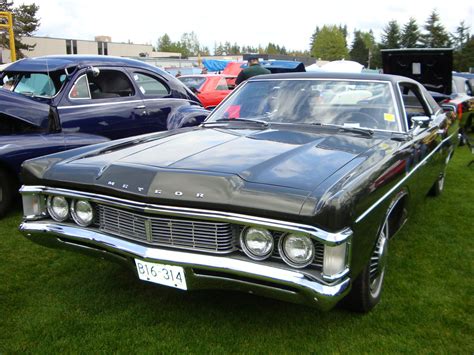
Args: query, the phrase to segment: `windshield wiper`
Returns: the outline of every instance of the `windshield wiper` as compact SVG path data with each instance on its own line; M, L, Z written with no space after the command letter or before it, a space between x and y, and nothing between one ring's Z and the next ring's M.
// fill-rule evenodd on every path
M244 118L222 118L220 119L215 120L217 121L205 122L201 125L204 127L208 125L217 124L227 123L238 122L251 123L261 125L266 127L270 124L267 121L258 119Z
M374 131L368 128L364 128L348 126L344 126L333 124L312 123L312 125L317 125L323 127L330 127L349 132L358 133L371 137L374 133Z

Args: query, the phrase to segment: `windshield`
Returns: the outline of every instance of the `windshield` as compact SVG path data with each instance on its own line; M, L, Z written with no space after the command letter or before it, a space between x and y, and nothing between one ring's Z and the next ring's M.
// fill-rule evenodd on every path
M21 94L32 96L48 97L49 98L55 96L60 90L66 79L66 74L62 71L55 71L57 72L45 73L7 73L3 78L3 88L8 89Z
M193 88L197 90L201 90L200 89L205 82L206 80L206 78L202 77L178 77L178 79L182 82L189 88Z
M400 123L395 107L393 94L389 83L380 81L350 80L322 79L311 79L299 80L265 80L248 82L238 92L227 99L210 117L206 122L238 118L257 119L272 123L324 124L385 130L400 131Z

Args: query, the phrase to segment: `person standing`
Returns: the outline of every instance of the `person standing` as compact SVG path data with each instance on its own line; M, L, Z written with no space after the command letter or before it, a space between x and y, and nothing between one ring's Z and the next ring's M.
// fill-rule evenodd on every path
M248 59L248 67L242 70L237 77L235 84L238 85L242 82L245 81L254 76L265 74L271 74L270 70L269 70L265 68L260 65L259 60L257 56L250 56Z

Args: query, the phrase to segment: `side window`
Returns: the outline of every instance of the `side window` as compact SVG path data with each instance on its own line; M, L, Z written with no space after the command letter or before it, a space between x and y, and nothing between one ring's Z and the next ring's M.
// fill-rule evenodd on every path
M224 78L220 78L220 79L216 88L217 91L229 90L229 88L225 79Z
M133 77L137 85L144 96L169 96L170 92L167 86L156 78L146 74L140 73L133 73Z
M125 73L117 70L100 69L99 73L95 76L91 74L87 75L90 93L92 99L100 99L117 98L134 96L135 92L133 85Z
M431 114L430 110L425 103L419 90L416 86L417 85L400 83L400 90L402 94L403 103L406 115L406 121L408 129L411 129L412 125L412 118L418 116L430 116Z
M69 98L72 99L90 99L91 97L89 90L89 86L88 82L87 77L88 76L84 75L77 79L72 88L69 94Z

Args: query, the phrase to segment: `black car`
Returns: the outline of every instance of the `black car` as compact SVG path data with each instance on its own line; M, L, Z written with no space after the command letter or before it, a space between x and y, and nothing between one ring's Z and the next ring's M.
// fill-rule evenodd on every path
M367 74L293 73L258 76L241 85L200 126L148 135L133 139L83 148L28 161L23 166L23 188L24 221L19 228L28 239L49 247L74 249L120 261L131 267L140 279L184 290L215 288L242 291L315 306L326 311L342 300L355 311L370 311L380 300L390 241L428 192L436 196L443 190L446 168L458 140L458 124L451 114L445 114L421 84L404 77Z

